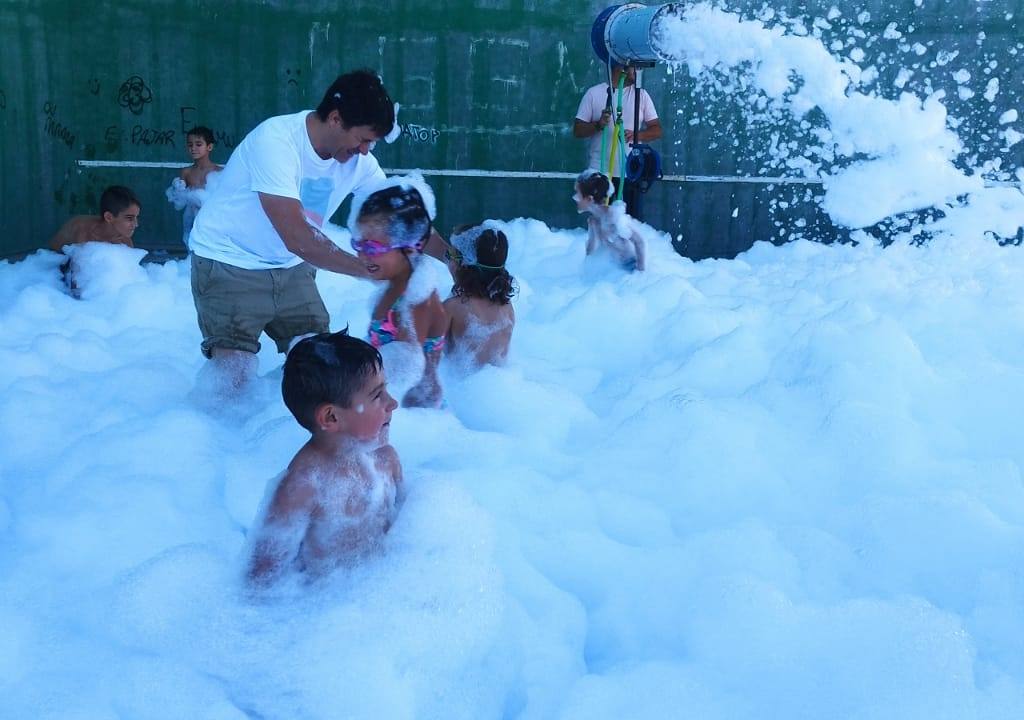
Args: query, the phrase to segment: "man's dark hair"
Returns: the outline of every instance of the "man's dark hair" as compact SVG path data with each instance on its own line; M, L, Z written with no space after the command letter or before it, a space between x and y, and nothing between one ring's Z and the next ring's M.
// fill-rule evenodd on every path
M209 128L205 126L196 126L186 132L186 137L191 136L201 137L207 144L215 144L215 139L213 131Z
M284 403L299 423L310 432L314 432L314 414L317 407L325 403L337 404L342 407L350 407L354 395L373 372L383 368L381 354L366 341L348 335L347 328L337 333L323 333L308 337L297 343L288 354L283 367L282 392Z
M462 297L473 297L485 299L500 305L509 304L511 298L517 291L515 280L504 267L508 253L508 243L506 235L502 231L487 227L475 239L476 264L460 264L454 274L453 296ZM456 229L456 232L462 232L475 226L461 226L463 230Z
M132 190L124 186L113 185L106 188L103 192L100 199L100 214L101 216L108 212L116 216L134 204L141 208L141 204Z
M317 108L316 112L321 121L326 121L332 110L337 110L345 127L369 126L381 137L390 133L395 123L394 105L379 77L370 70L357 70L340 76L331 84Z
M579 175L577 182L582 196L593 200L600 203L604 203L610 195L612 185L608 176L600 172L591 170L592 171L585 171Z

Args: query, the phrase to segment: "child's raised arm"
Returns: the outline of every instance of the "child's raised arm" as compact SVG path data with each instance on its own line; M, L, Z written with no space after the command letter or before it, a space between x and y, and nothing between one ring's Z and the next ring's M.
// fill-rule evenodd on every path
M266 586L273 584L296 558L303 539L309 526L316 495L312 482L301 473L290 469L278 485L261 521L254 531L254 539L247 572L248 580L255 585Z

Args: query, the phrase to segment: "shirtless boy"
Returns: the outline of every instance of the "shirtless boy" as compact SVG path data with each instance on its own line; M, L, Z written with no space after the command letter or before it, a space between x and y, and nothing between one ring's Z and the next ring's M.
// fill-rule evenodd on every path
M93 241L121 244L133 247L132 237L138 226L141 205L132 190L123 186L109 186L101 195L99 215L88 215L74 216L63 225L50 242L50 249L60 252L64 246Z
M223 166L214 163L210 157L214 144L214 134L210 128L203 126L198 126L188 131L186 138L187 149L193 161L193 165L183 168L180 173L180 177L184 182L187 188L206 188L208 174L222 170Z
M403 497L402 473L398 455L388 441L389 420L398 403L388 394L380 353L371 345L344 332L313 335L297 342L286 358L282 383L283 400L298 422L313 434L271 489L252 532L251 550L247 573L252 585L268 586L290 574L312 579L326 574L340 565L350 565L379 545L394 520Z

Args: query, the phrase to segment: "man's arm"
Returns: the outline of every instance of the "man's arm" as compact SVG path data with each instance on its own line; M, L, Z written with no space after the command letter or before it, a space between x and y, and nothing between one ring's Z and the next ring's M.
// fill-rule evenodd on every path
M446 264L447 267L447 262L444 257L447 246L443 238L435 228L431 228L431 232L426 241L422 250L423 254L428 255Z
M647 142L657 140L662 137L662 127L659 119L653 119L647 123L646 128L640 131L638 135L639 142Z
M573 131L574 137L582 139L590 138L599 133L605 128L610 121L611 115L611 110L605 109L598 120L592 122L583 120L578 117L574 119Z
M584 94L579 105L573 124L573 133L576 138L584 139L592 137L596 134L600 133L611 120L611 110L604 101L598 100L598 96L602 96L600 92L595 92L596 88L592 88Z
M362 278L370 277L364 265L357 257L341 249L320 231L309 224L303 215L301 202L296 199L259 192L261 205L289 251L315 266L330 271Z
M633 142L635 137L636 142L644 143L660 139L662 136L662 127L658 118L648 122L646 128L641 130L634 135L633 131L626 131L626 138L627 142Z

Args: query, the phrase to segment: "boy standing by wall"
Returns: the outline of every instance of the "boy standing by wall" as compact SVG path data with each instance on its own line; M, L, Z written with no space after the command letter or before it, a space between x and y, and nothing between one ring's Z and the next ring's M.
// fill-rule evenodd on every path
M214 134L210 128L203 126L196 126L187 133L186 140L187 151L193 160L193 165L182 169L178 177L173 180L170 187L164 193L176 209L183 211L183 243L188 249L190 235L196 216L206 197L207 180L211 174L221 171L224 167L213 162L210 156L214 146Z

